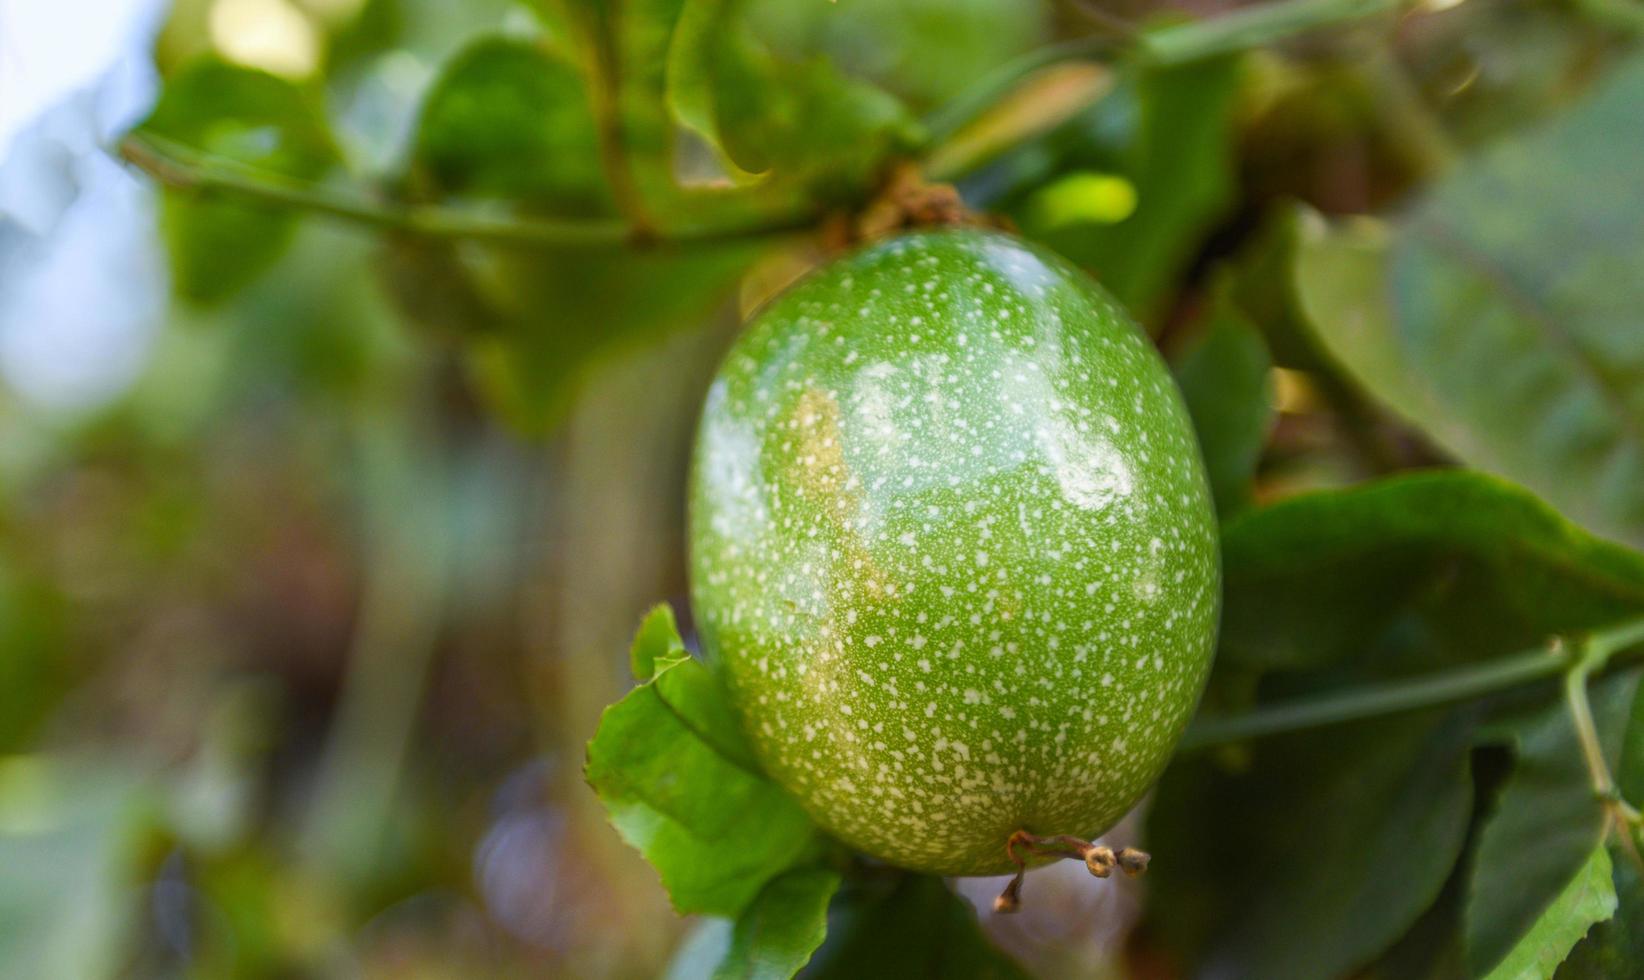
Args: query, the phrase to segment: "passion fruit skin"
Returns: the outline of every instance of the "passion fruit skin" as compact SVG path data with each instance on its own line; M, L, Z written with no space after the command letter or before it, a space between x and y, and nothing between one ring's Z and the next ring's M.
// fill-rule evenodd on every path
M1014 831L1095 837L1118 821L1160 775L1201 694L1213 653L1221 596L1217 528L1200 452L1178 390L1156 350L1132 320L1090 278L1045 250L993 231L954 229L913 233L840 258L799 283L757 315L723 362L705 403L693 463L689 508L691 596L706 655L722 673L763 766L829 832L865 853L907 868L946 876L1011 872L1005 843Z

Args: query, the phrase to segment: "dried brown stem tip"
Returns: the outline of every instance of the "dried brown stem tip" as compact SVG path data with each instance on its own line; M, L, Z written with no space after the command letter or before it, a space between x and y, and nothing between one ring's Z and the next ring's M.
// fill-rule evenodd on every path
M1114 852L1105 846L1092 845L1083 853L1083 860L1092 875L1099 878L1106 878L1111 875L1116 863Z
M1017 912L1020 908L1020 891L1024 877L1024 871L1018 871L1003 891L995 900L993 908L995 912L1008 914Z
M1111 848L1068 835L1040 837L1018 829L1007 841L1007 855L1019 870L994 903L995 913L1014 913L1022 907L1020 893L1025 873L1027 856L1081 859L1094 877L1109 878L1116 867L1132 878L1146 871L1150 856L1144 851L1127 847L1115 853Z
M957 190L950 184L927 182L918 165L910 161L901 161L892 167L876 195L855 215L839 215L825 222L822 235L824 247L832 251L842 251L853 245L889 237L911 229L950 226L1005 227L1004 219L977 213L966 207Z

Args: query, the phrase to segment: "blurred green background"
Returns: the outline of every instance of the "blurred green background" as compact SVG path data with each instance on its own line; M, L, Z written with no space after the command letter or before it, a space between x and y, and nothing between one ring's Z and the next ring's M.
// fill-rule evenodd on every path
M824 253L803 233L636 251L614 244L550 247L420 236L222 199L165 194L110 152L129 125L362 201L458 202L471 217L607 219L626 210L602 165L585 103L547 113L575 51L563 11L509 0L11 0L0 5L0 977L649 976L661 971L684 928L644 862L617 839L581 778L582 752L603 708L629 687L625 646L645 608L667 599L684 615L682 482L696 409L714 364L745 312ZM1618 26L1583 3L1467 0L1173 69L1084 66L1050 75L926 161L967 197L1089 268L1137 312L1184 372L1241 362L1239 399L1263 406L1240 444L1258 478L1239 493L1263 501L1440 458L1296 347L1270 263L1299 202L1332 216L1392 208L1468 153L1571 102L1614 56ZM745 196L752 212L820 224L867 201L882 163L944 121L943 108L1013 58L1063 40L1224 13L1231 5L944 0L756 0L746 18L761 46L807 80L764 146L713 148L713 121L683 99L671 107L688 125L658 130L673 182L711 192L769 164L796 176ZM1136 898L1124 892L988 928L1027 962L1059 976L1110 971ZM1265 342L1240 319L1209 363L1200 346L1227 317L1259 318ZM662 225L697 214L684 198L663 205Z

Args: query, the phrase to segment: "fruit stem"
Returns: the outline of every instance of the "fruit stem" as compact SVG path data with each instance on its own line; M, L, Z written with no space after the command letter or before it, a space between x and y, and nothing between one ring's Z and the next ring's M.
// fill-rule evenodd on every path
M1018 854L1018 847L1031 856L1082 860L1092 875L1099 878L1108 878L1116 867L1132 878L1145 871L1151 857L1147 853L1134 848L1124 848L1116 853L1111 848L1070 835L1037 836L1024 830L1016 830L1007 840L1006 848L1008 857L1018 870L994 903L994 911L998 913L1013 913L1019 911L1021 904L1020 894L1026 870L1026 858Z
M1395 714L1483 697L1562 675L1573 666L1572 656L1586 657L1592 675L1644 654L1644 619L1637 619L1591 634L1575 643L1556 637L1541 646L1478 665L1264 706L1234 717L1196 719L1182 739L1179 749L1187 751L1255 738Z
M1610 770L1590 705L1588 686L1594 671L1604 665L1610 654L1601 647L1595 649L1590 638L1575 646L1571 664L1564 674L1564 689L1566 708L1577 736L1596 798L1605 811L1607 821L1615 824L1628 857L1644 872L1644 854L1640 853L1635 836L1644 822L1644 814L1625 800Z

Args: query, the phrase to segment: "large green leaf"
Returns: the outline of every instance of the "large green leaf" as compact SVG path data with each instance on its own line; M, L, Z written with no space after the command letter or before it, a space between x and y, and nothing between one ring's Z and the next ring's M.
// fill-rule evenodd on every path
M771 880L819 851L820 836L799 805L749 764L751 757L715 679L682 649L667 606L658 607L641 630L632 663L653 668L644 683L606 711L589 746L585 774L621 835L653 864L679 912L737 916Z
M1439 893L1465 842L1472 799L1467 725L1430 714L1377 721L1266 740L1251 746L1251 759L1233 771L1216 760L1198 756L1179 759L1164 776L1149 816L1149 841L1156 858L1150 870L1150 927L1195 965L1190 975L1252 976L1272 980L1340 976L1366 964L1408 930Z
M864 977L940 977L946 980L1027 980L1024 972L1014 961L991 945L978 928L976 913L938 878L873 868L846 880L828 913L828 937L802 975L809 980L853 980Z
M1555 702L1515 727L1510 734L1517 746L1517 762L1493 811L1478 836L1465 915L1465 931L1469 965L1476 974L1491 971L1509 959L1518 964L1543 962L1551 943L1563 942L1560 959L1595 919L1589 918L1571 936L1572 924L1592 909L1581 902L1573 909L1555 909L1561 895L1585 888L1577 883L1595 853L1602 854L1607 818L1595 795L1568 710L1562 702ZM1604 752L1613 767L1639 684L1639 673L1635 671L1593 683L1592 710ZM1607 898L1611 912L1615 906L1613 889ZM1549 976L1556 960L1542 974Z
M960 94L988 72L1027 52L1048 33L1052 5L1039 0L835 0L826 4L795 3L790 0L750 0L750 16L756 32L782 57L796 60L820 58L884 86L926 109Z
M1225 596L1220 663L1255 670L1325 666L1371 652L1386 631L1417 612L1435 644L1444 640L1449 657L1471 659L1507 652L1557 633L1598 627L1644 611L1644 556L1587 534L1528 493L1500 479L1470 470L1435 470L1394 477L1347 489L1311 493L1237 516L1223 528Z
M187 148L284 177L313 180L339 160L322 112L307 92L276 76L210 59L195 62L167 81L150 116L137 129L138 135L180 144ZM270 267L288 246L297 223L297 212L236 199L212 199L168 191L162 205L162 227L170 252L177 293L195 302L210 303L228 297Z
M841 881L840 873L830 870L807 869L789 872L769 883L735 923L726 957L714 972L715 980L787 980L806 964L823 941L827 930L827 908Z
M1644 879L1630 851L1624 847L1613 847L1610 851L1617 907L1614 917L1596 924L1570 954L1555 975L1563 980L1593 980L1600 978L1644 976Z
M1455 171L1386 231L1328 231L1316 226L1306 236L1295 269L1303 305L1324 346L1363 386L1460 458L1523 483L1600 534L1644 544L1644 289L1644 183L1637 179L1637 161L1644 152L1644 57L1625 62L1583 105L1526 136L1502 142Z
M887 976L954 978L958 980L1026 980L1025 972L981 934L975 912L938 878L903 873L887 868L869 868L842 879L836 873L811 869L793 871L773 881L737 920L709 919L701 923L678 950L667 972L668 980L695 980L706 977L788 977L797 969L808 980Z
M720 148L735 166L748 173L771 171L777 179L798 179L840 193L865 186L891 152L911 147L916 137L916 123L896 98L870 84L846 77L825 60L790 65L770 55L745 24L745 4L739 0L687 0L668 57L668 99L678 119Z
M424 100L413 147L412 175L438 192L509 198L563 215L606 214L611 210L610 193L602 171L596 127L584 78L579 70L537 44L516 38L490 37L471 44L448 63Z
M1594 925L1610 919L1617 909L1617 898L1612 876L1612 864L1605 846L1598 846L1530 929L1501 962L1488 973L1487 980L1546 980L1553 976L1572 949Z
M1174 361L1173 367L1198 436L1218 511L1224 519L1249 504L1255 470L1273 421L1271 359L1261 336L1223 294L1219 300L1201 337Z

